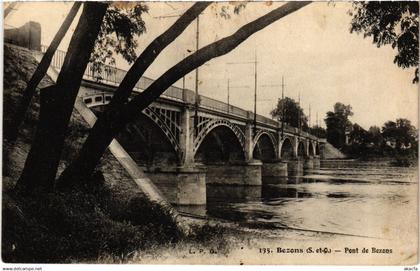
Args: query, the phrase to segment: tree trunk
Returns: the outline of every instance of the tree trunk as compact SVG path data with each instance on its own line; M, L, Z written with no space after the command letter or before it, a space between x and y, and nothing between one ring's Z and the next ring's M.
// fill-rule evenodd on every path
M41 91L41 101L40 118L36 133L21 176L17 184L17 189L23 192L43 191L53 189L53 185L59 162L67 128L85 69L87 65L102 23L108 4L96 2L86 2L81 16L75 31L70 42L68 52L66 55L63 66L57 80L56 84Z
M18 2L11 2L13 3L9 3L9 4L4 10L4 19L6 19L6 18L16 6L17 6Z
M106 111L114 111L108 108L113 108L117 105L121 105L127 102L136 84L147 69L154 61L158 55L182 33L190 24L194 20L198 17L200 13L206 9L212 2L197 2L190 8L169 28L162 34L152 41L148 46L141 54L130 68L115 92L113 97Z
M5 136L8 140L15 141L18 134L19 128L24 119L32 98L35 92L38 85L45 75L50 65L52 58L63 38L67 32L77 13L82 2L75 2L60 28L52 41L38 66L27 85L25 89L21 100L18 106L15 117L15 121L11 125L5 132Z
M140 116L142 111L161 95L165 90L182 77L211 59L226 54L232 50L254 33L260 30L283 17L309 4L311 2L290 2L249 23L242 27L232 35L210 44L181 61L166 72L144 91L135 97L121 110L105 115L96 122L75 161L65 170L60 178L60 181L67 181L72 180L78 176L90 176L94 170L100 159L113 138L130 122L135 120Z

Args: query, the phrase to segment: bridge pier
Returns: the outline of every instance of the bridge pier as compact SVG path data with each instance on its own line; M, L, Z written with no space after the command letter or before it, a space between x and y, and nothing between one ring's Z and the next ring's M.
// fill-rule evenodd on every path
M169 202L176 205L206 205L206 177L205 172L203 169L196 167L174 167L172 168L167 168L147 172L148 175L156 185L168 199Z
M297 159L295 160L288 160L287 162L288 176L302 176L303 174L304 164L304 160L302 159Z
M254 186L262 185L262 177L261 173L262 163L257 160L242 163L224 164L205 164L206 172L206 182L210 184L237 185Z
M303 161L303 169L313 169L314 167L314 161L312 157L307 157L309 158L305 158Z
M191 123L191 117L192 115L190 106L186 105L183 109L180 120L180 128L181 126L180 133L179 142L182 154L181 160L183 165L190 165L194 163L193 142L193 131Z
M245 134L244 132L245 138L245 147L244 145L245 150L243 151L245 151L244 156L245 154L245 160L248 161L252 161L253 157L253 136L252 125L250 121L249 120L246 124L245 129Z
M319 168L320 166L320 159L317 157L312 156L307 158L304 161L304 169L310 169Z
M314 169L315 168L319 168L320 166L320 160L319 156L314 156L313 158L312 156L313 162Z
M280 183L284 178L288 176L288 165L286 162L278 161L273 161L271 162L263 162L261 170L261 172L264 183Z

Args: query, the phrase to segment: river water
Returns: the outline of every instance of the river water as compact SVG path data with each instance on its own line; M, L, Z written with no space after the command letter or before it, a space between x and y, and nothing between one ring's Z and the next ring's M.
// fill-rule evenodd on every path
M320 232L383 238L393 237L404 234L409 236L416 229L418 209L417 193L418 189L418 167L399 167L391 166L389 162L342 160L338 161L322 161L318 168L291 173L292 176L278 180L277 184L265 184L259 187L217 186L207 186L207 204L205 212L207 216L232 221L238 222L245 226L273 228L289 228Z

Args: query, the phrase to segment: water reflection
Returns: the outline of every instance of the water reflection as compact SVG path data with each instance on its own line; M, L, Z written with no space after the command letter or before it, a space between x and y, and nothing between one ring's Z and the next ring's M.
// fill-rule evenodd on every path
M256 201L260 200L261 196L261 186L237 186L233 185L231 186L225 185L227 186L219 185L207 185L207 202L223 202L238 203L252 201Z
M206 210L208 216L241 222L251 225L270 225L276 227L289 227L321 231L342 233L376 237L393 238L403 232L412 230L410 223L416 223L417 215L417 189L418 183L417 168L399 168L391 166L384 162L337 161L321 161L320 167L305 168L303 162L297 161L289 166L289 177L283 179L274 184L265 184L259 187L223 186L207 186L207 203Z
M259 202L261 198L261 186L229 186L211 185L207 185L207 215L218 218L236 221L242 221L253 220L255 216L271 216L267 213L266 215L263 211L257 210L254 212L244 212L235 207L238 204L247 204Z
M288 185L284 186L278 186L268 185L262 187L262 196L261 198L262 202L268 202L281 198L308 198L313 196L312 194L304 189L297 187Z
M329 193L328 192L327 197L332 198L348 198L350 197L350 193L342 192L337 192L335 193Z

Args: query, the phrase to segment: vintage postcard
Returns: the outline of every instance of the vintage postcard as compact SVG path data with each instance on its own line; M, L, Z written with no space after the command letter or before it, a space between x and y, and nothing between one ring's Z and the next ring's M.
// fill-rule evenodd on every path
M303 1L169 2L81 2L61 1L49 2L13 1L3 3L3 34L2 233L2 264L11 268L17 264L70 263L253 265L394 265L417 271L419 238L418 163L418 119L419 3L415 1L387 2L307 2Z

